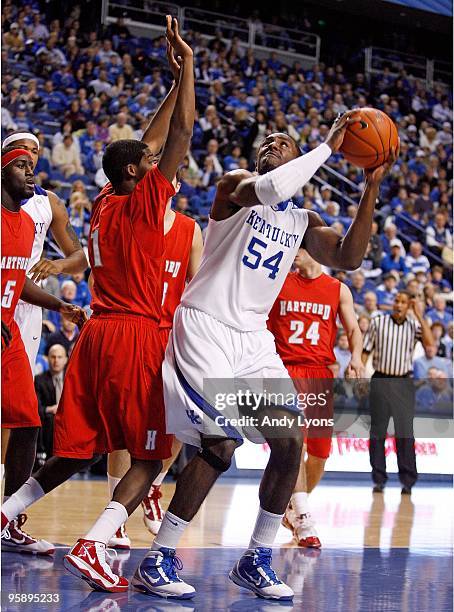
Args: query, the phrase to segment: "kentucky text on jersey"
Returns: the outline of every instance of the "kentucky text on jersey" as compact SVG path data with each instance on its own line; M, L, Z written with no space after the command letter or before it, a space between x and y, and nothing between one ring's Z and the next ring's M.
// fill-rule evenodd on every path
M255 210L251 210L251 211L245 222L253 227L253 229L258 231L258 233L262 234L268 238L273 242L275 242L289 248L295 247L301 240L301 236L298 234L290 234L281 228L272 225L260 216Z
M3 256L1 262L1 269L17 269L26 270L29 262L30 258L25 257L9 256Z
M171 274L172 278L176 278L180 269L181 265L181 261L178 261L166 260L165 265L165 272Z
M285 316L289 312L309 313L321 316L323 320L328 320L331 312L331 306L327 304L315 303L311 302L290 300L291 301L284 300L280 300L280 315Z

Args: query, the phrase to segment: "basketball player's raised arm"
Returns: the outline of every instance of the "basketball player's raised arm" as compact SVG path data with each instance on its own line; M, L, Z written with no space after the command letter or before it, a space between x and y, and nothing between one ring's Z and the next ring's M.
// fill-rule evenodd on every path
M262 204L272 206L280 203L290 198L307 183L331 154L339 149L342 143L347 126L356 120L357 111L351 111L336 119L325 142L307 154L295 158L264 174L244 176L227 195L231 204L241 207L250 207ZM225 190L228 185L222 185L222 180L220 188ZM240 174L231 173L231 176L240 177ZM225 177L227 183L230 179Z
M50 226L53 236L58 245L65 255L63 259L50 260L43 258L33 266L30 271L32 280L36 282L45 279L50 275L67 274L74 274L83 271L89 266L84 252L75 232L70 223L67 211L65 206L61 199L53 192L48 192L49 200L52 211L52 222Z
M171 184L179 166L183 161L191 140L195 115L195 99L193 53L191 48L182 39L179 32L177 19L167 16L167 24L166 37L176 55L181 57L180 78L175 105L170 121L169 130L162 154L158 166L160 171Z
M364 375L364 367L362 361L362 357L363 341L362 334L357 321L352 295L348 287L343 283L341 283L340 291L339 312L339 316L343 327L347 335L351 355L351 359L346 369L346 378L362 378Z
M166 140L169 128L170 121L175 105L177 96L180 73L180 65L177 59L175 59L174 52L168 40L167 42L167 56L169 67L174 78L174 82L169 92L150 121L142 137L142 141L149 147L153 154L157 155L161 150Z
M50 310L55 311L69 318L81 328L87 319L86 312L78 306L67 303L60 299L45 291L28 278L27 277L20 297L24 301L37 306Z
M321 264L335 269L354 270L361 265L370 238L372 221L381 183L397 159L398 149L393 149L389 159L386 163L372 170L365 170L365 187L358 208L357 214L345 235L341 238L333 229L328 228L317 213L309 211L309 224L304 237L304 246L312 257Z
M194 231L189 260L187 272L187 281L189 281L193 278L197 271L200 265L201 258L203 247L203 243L202 232L199 224L195 221Z

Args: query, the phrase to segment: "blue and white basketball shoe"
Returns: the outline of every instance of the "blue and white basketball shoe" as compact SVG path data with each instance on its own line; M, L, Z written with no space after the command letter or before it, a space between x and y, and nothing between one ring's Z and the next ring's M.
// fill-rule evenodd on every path
M188 599L193 598L196 592L194 588L179 578L176 570L181 570L183 567L181 560L176 556L175 550L163 547L158 550L150 550L140 564L137 569L132 580L132 585L143 592L149 594L155 595L166 598L179 599Z
M236 584L252 591L261 598L283 601L290 601L294 597L294 593L290 587L278 579L274 571L271 567L272 555L272 551L270 548L259 547L246 551L229 574L229 578Z

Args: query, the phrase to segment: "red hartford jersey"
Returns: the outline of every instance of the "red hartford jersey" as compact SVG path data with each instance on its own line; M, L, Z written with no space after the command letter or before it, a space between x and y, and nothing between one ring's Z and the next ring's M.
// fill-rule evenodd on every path
M110 184L106 185L94 203L90 225L89 258L94 280L94 289L91 307L95 313L112 312L147 316L158 322L160 318L162 295L162 260L164 252L164 217L167 201L174 193L173 187L155 165L136 186L130 195L115 195Z
M341 282L323 273L315 279L307 279L297 272L293 272L288 275L279 295L270 312L268 323L268 327L275 337L277 351L285 364L297 365L320 366L332 364L336 359L333 351L337 330L336 320L339 306Z
M165 247L163 265L163 285L162 308L160 328L168 328L172 327L174 313L180 301L185 285L194 233L195 221L189 217L176 211L173 225L164 237L164 241Z
M15 309L25 283L27 266L28 267L35 235L35 225L31 217L23 210L12 212L2 206L2 217L1 230L2 234L1 257L1 295L2 319L10 328L13 336L17 329L13 319Z

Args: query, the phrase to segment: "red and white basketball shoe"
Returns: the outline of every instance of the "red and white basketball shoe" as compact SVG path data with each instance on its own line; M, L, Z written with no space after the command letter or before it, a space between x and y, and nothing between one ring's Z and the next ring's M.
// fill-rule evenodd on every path
M99 591L114 592L122 592L128 589L129 583L127 579L114 574L106 561L106 547L104 543L83 539L79 539L63 560L65 568L74 575L84 580L94 589Z
M112 548L118 550L131 550L131 541L129 537L126 532L125 525L126 524L122 524L113 537L109 540L108 544L108 548Z
M20 514L17 518L13 519L2 532L1 539L1 547L3 552L13 552L43 555L52 555L55 551L54 545L44 540L38 540L25 532L22 528L27 519L27 514Z
M159 501L162 496L160 489L160 485L156 486L153 485L149 493L142 502L142 506L144 514L143 519L144 523L147 528L153 535L157 534L161 525L163 517L163 511Z
M309 512L295 517L293 524L293 534L299 546L307 548L313 548L317 549L321 548L321 543L316 530L314 522Z

